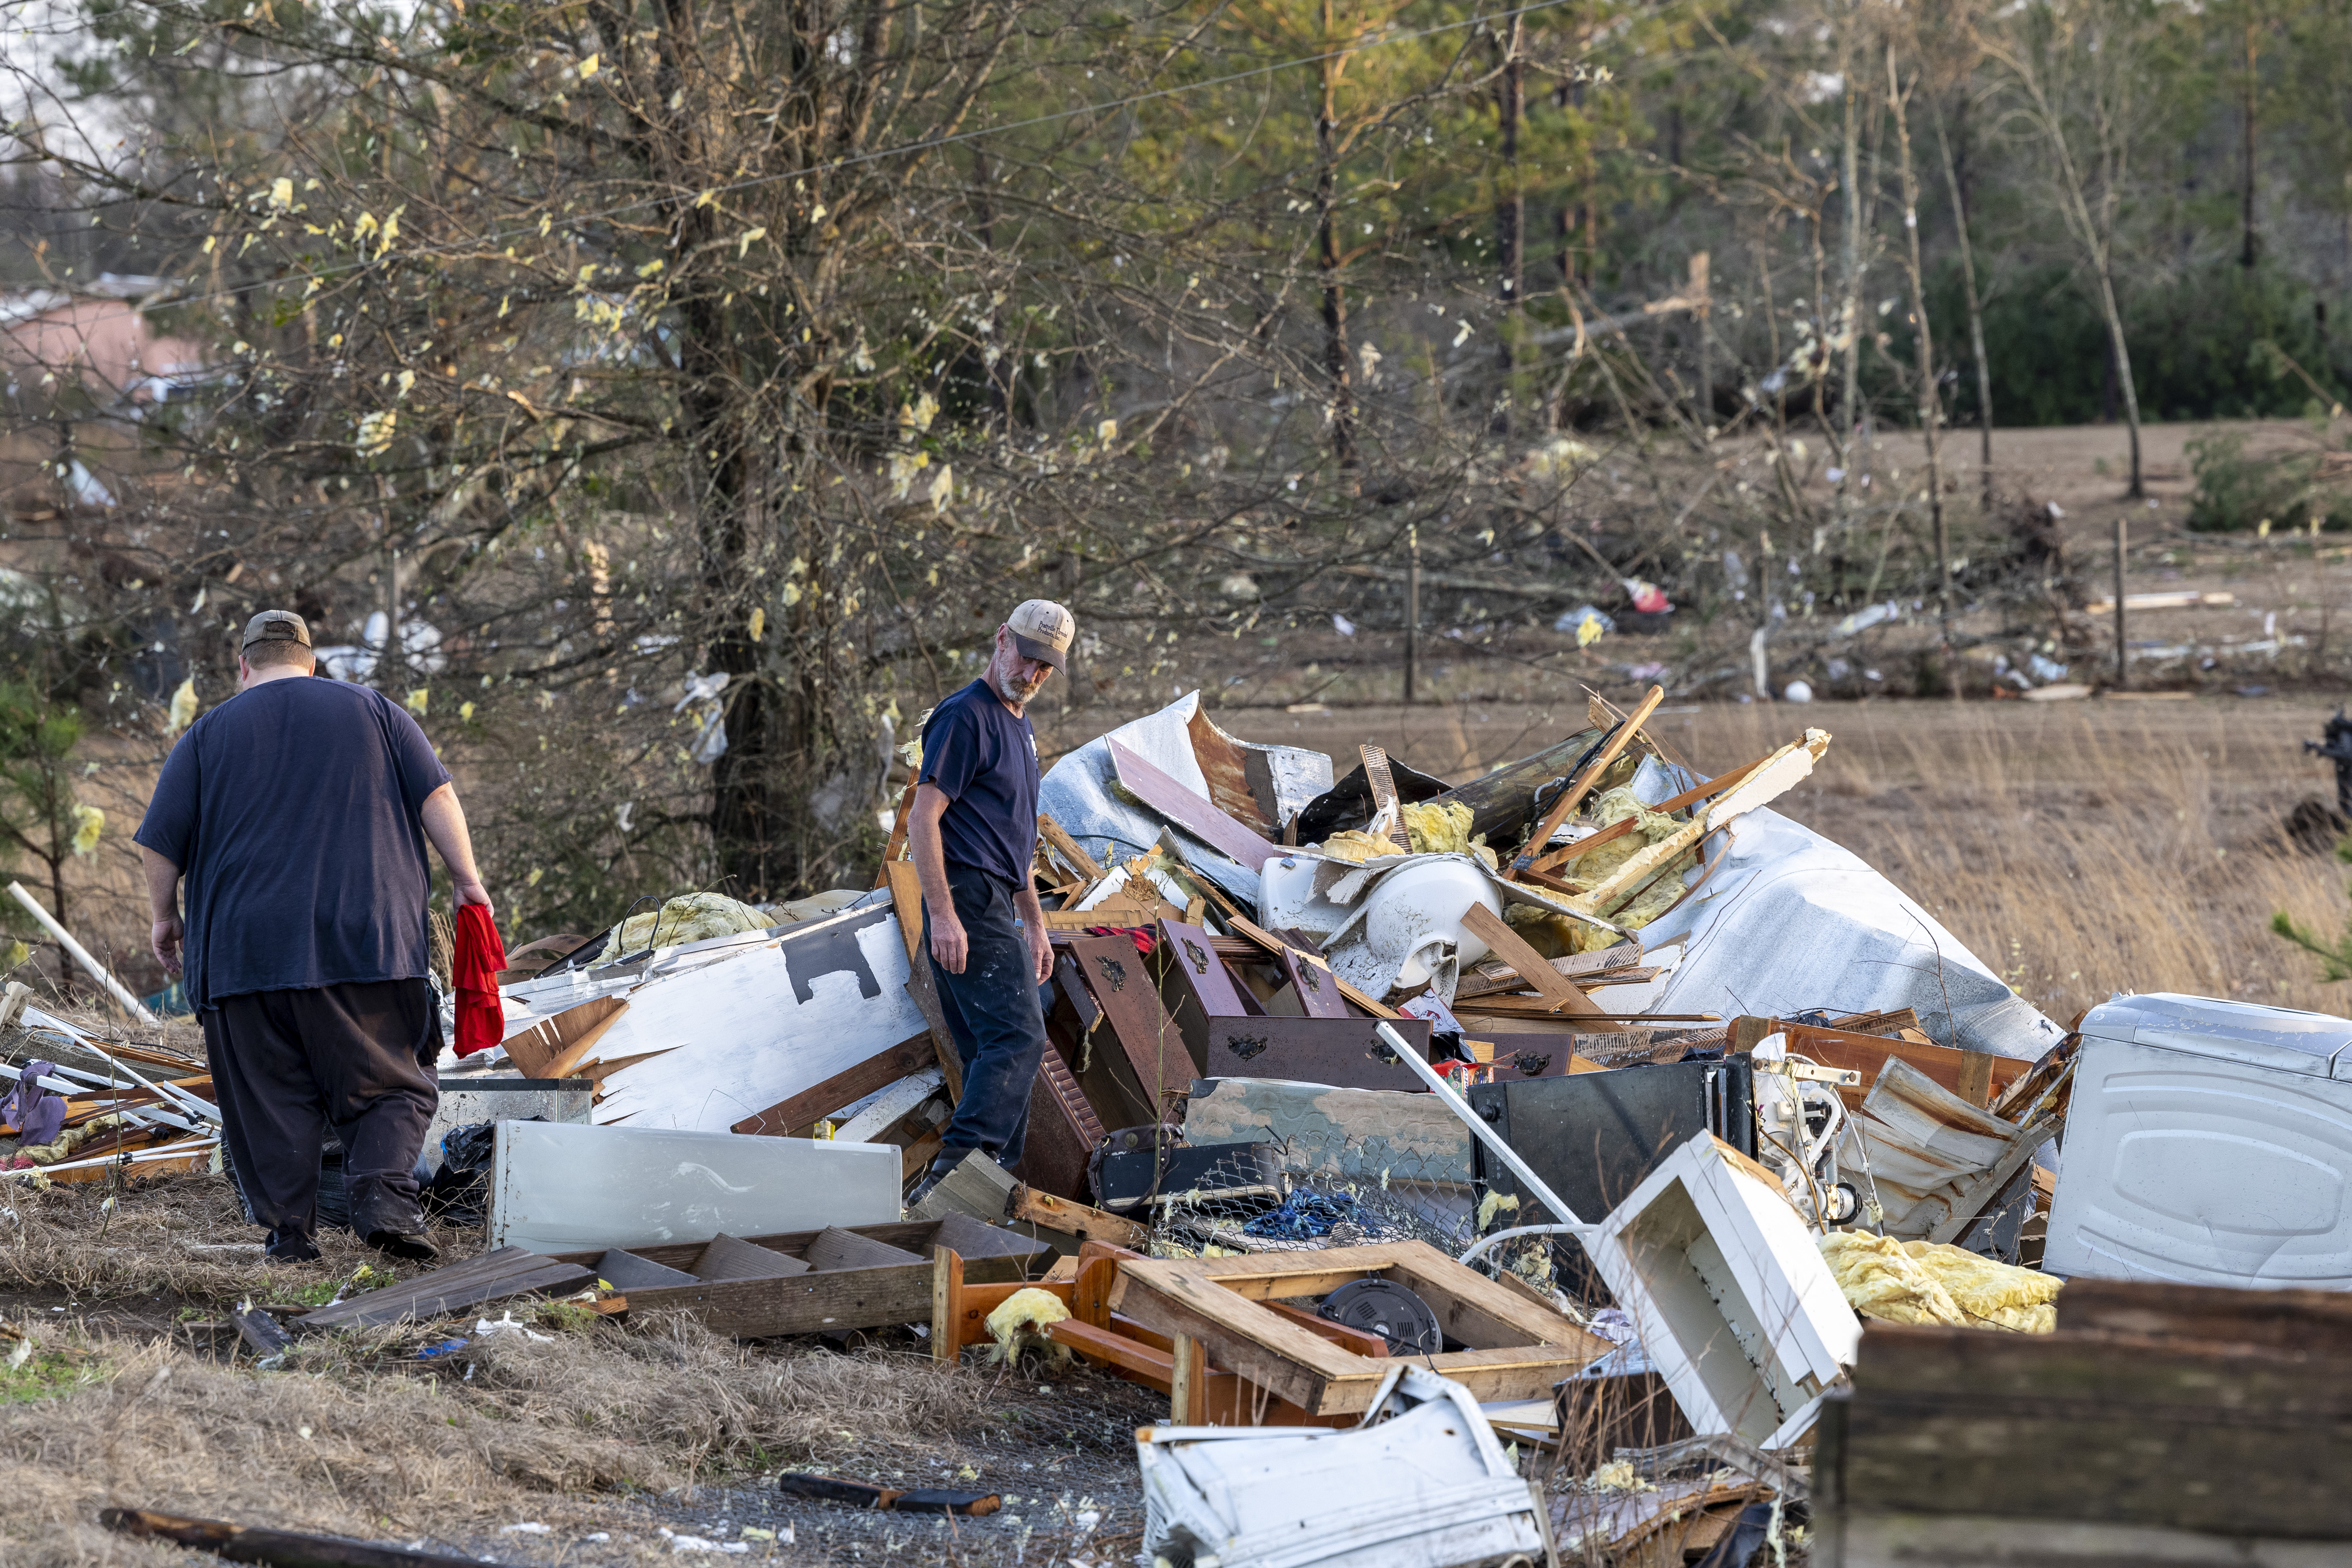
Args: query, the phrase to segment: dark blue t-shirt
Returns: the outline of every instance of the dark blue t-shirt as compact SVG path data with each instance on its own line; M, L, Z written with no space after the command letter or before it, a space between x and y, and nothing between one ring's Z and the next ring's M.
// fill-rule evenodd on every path
M424 800L450 778L414 719L377 690L321 678L286 678L255 686L201 716L172 749L135 839L179 866L185 879L184 956L187 996L200 1007L247 993L421 977L428 973L426 844L419 813Z
M1040 772L1033 728L1026 717L1013 714L982 679L953 694L933 710L922 734L922 768L918 783L936 785L951 801L940 824L946 861L977 868L1019 886L1028 886L1035 847Z

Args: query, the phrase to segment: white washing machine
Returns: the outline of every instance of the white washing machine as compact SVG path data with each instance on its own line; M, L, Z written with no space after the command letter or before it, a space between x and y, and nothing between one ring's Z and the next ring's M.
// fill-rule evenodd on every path
M2044 1267L2052 1274L2240 1286L2352 1289L2352 1019L2210 998L2151 993L2115 999L2087 1014L2063 1141L2063 1162L2049 1225Z

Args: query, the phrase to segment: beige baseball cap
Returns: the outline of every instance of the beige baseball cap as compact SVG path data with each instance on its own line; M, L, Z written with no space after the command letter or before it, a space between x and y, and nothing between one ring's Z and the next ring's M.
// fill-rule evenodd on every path
M1066 672L1066 655L1075 637L1076 619L1065 606L1045 599L1031 599L1017 606L1005 622L1021 654Z

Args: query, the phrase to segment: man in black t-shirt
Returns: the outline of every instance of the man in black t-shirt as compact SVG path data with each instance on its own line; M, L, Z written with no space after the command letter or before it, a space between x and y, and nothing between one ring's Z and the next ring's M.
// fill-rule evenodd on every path
M448 864L457 903L489 905L450 777L411 715L371 689L311 677L316 667L306 623L289 611L264 611L247 623L239 657L240 692L198 719L170 752L137 835L150 890L153 952L170 973L181 973L205 1037L227 1153L251 1215L269 1230L269 1256L298 1262L320 1257L312 1238L324 1131L341 1138L353 1231L389 1255L425 1261L438 1255L424 1231L414 1168L437 1100L438 1015L429 985L427 840Z
M908 820L908 842L923 890L927 945L940 1002L962 1068L961 1095L931 1168L909 1199L915 1202L976 1149L1007 1168L1019 1163L1025 1140L1031 1089L1046 1044L1040 989L1051 977L1053 959L1031 870L1036 844L1039 768L1034 732L1024 709L1064 662L1075 633L1075 618L1059 604L1034 599L1020 605L996 632L992 657L983 675L934 709L921 736L922 762Z

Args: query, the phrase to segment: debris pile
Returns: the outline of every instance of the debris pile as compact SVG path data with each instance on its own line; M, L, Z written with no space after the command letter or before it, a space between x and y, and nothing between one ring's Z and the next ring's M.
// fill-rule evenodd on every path
M901 1211L940 1144L961 1076L933 990L903 812L877 886L763 910L701 895L633 911L608 931L519 948L502 984L505 1040L444 1079L446 1172L486 1213L484 1256L293 1318L292 1333L472 1314L551 1294L622 1322L677 1311L742 1339L919 1328L936 1359L1075 1360L1167 1396L1169 1424L1139 1431L1146 1563L1449 1564L1554 1553L1593 1561L1733 1563L1809 1539L1820 1563L1928 1562L1905 1521L1934 1513L1990 1560L2044 1529L2042 1561L2178 1557L2200 1532L2347 1542L2352 1523L2305 1490L2274 1531L2205 1487L2142 1485L2137 1424L2226 1418L2252 1452L2291 1442L2342 1459L2343 1413L2297 1378L2337 1368L2352 1264L2352 1024L2196 997L2121 997L2063 1028L2036 1012L1884 877L1771 807L1833 743L1821 729L1705 778L1647 731L1656 691L1629 713L1594 699L1587 729L1460 786L1418 773L1368 742L1352 759L1234 739L1186 698L1066 753L1045 775L1034 873L1055 961L1024 1158L1010 1171L974 1152ZM62 1032L96 1066L36 1068L2 1113L46 1133L54 1081L64 1122L178 1151L207 1134L199 1079L140 1079L123 1051ZM857 1507L985 1513L993 1500L804 1476L797 1493Z
M210 1100L213 1081L202 1064L155 1047L101 1038L72 1022L30 1005L30 988L12 981L0 995L0 1183L21 1181L36 1186L106 1180L114 1170L144 1174L219 1168L221 1111Z

